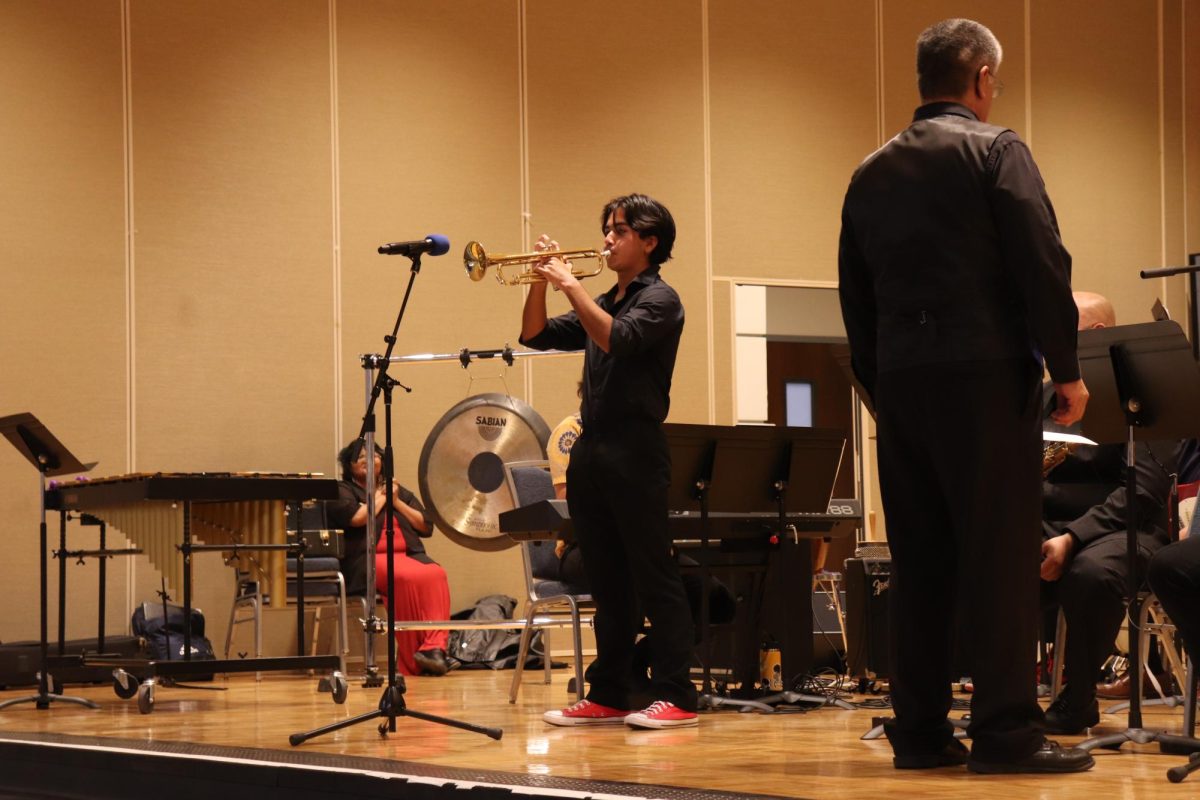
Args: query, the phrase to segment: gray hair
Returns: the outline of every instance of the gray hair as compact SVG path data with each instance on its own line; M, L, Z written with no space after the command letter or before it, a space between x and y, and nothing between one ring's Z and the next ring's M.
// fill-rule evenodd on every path
M998 40L988 28L972 20L956 18L941 21L925 29L917 39L917 60L918 88L922 99L961 97L967 93L976 74L986 64L994 74L1002 59L1002 49Z

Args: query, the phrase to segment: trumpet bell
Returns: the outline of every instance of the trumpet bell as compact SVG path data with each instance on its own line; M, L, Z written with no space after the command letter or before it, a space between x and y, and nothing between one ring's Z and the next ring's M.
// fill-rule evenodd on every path
M466 247L464 253L464 263L466 271L471 280L479 281L484 278L488 264L487 255L482 245L476 241L470 241Z

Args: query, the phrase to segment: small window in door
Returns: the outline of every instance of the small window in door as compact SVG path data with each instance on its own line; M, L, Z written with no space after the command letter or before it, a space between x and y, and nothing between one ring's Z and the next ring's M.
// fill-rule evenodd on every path
M813 383L809 381L786 381L786 424L790 427L813 427Z

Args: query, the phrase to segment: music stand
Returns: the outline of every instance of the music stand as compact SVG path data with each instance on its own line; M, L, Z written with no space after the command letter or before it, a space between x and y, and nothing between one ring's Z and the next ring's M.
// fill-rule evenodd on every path
M1080 332L1078 349L1081 373L1091 395L1082 426L1083 434L1100 443L1126 442L1126 498L1136 498L1136 441L1190 438L1197 434L1196 408L1200 408L1200 370L1192 356L1190 346L1178 324L1170 320ZM1142 729L1140 637L1135 627L1140 617L1137 566L1137 511L1135 502L1126 501L1127 571L1127 618L1130 622L1129 651L1130 702L1127 728L1115 733L1090 738L1077 745L1085 751L1100 747L1118 749L1124 742L1146 743L1163 740L1167 733Z
M37 709L47 709L53 701L62 701L97 709L98 704L86 699L66 696L52 692L48 672L47 526L46 521L46 478L91 471L97 462L83 464L63 446L33 414L26 412L0 418L0 433L37 469L39 476L39 501L40 523L39 532L40 554L40 667L37 694L0 703L0 710L16 704L34 702Z
M788 515L820 514L826 512L847 439L839 430L742 426L666 425L665 429L672 456L672 481L668 505L674 510L699 508L701 532L701 582L707 588L709 569L707 554L711 533L712 515L735 518L767 513L776 515L775 546L799 549L799 538L787 543ZM810 607L788 609L775 621L782 641L782 670L784 675L798 674L810 666L812 654L811 611ZM708 630L708 588L701 592L701 640L705 651L703 703L710 708L725 705L748 706L773 712L770 702L827 702L827 698L785 691L756 701L731 700L712 696L711 671L712 640ZM761 600L769 584L780 595L796 578L795 569L786 568L776 559L769 562ZM755 622L762 622L756 602ZM811 592L803 595L811 604Z

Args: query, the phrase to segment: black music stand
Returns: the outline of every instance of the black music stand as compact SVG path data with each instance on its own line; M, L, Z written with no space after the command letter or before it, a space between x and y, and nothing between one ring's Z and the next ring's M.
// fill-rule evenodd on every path
M50 477L88 472L94 467L96 462L83 464L64 447L33 414L27 412L0 418L0 433L38 470L40 523L39 533L40 555L40 662L38 694L0 702L0 710L16 704L33 702L38 709L47 709L53 701L61 701L93 708L100 706L87 699L66 696L52 692L48 670L47 530L46 519L46 478Z
M363 722L384 718L377 728L381 737L397 730L396 721L397 716L408 716L486 735L496 741L502 737L502 730L473 724L408 709L404 697L406 686L403 676L398 674L395 634L395 586L394 563L395 553L392 533L395 510L390 500L393 479L392 390L396 385L408 392L412 390L390 377L387 372L399 329L421 264L421 252L409 256L411 263L409 279L391 335L384 338L387 346L384 356L363 356L364 364L376 367L378 372L364 416L360 436L365 442L368 486L373 486L375 406L380 394L384 398L385 444L381 467L385 486L389 487L384 526L387 533L386 562L388 609L387 627L388 647L387 683L375 710L306 732L292 734L289 738L290 745L296 746L312 738ZM368 584L366 588L368 598L374 597L373 572L375 543L369 534L366 551ZM373 530L375 519L374 488L367 490L368 532ZM373 633L376 626L373 609L367 622L369 632ZM376 685L373 676L368 672L366 686ZM373 650L368 640L368 649L373 656ZM379 252L384 255L386 248L380 247Z
M1079 357L1082 376L1091 394L1081 428L1086 436L1100 443L1126 442L1126 498L1136 497L1136 441L1192 438L1200 428L1196 410L1200 407L1200 370L1192 356L1190 346L1178 324L1170 320L1080 332ZM1098 747L1117 749L1125 742L1146 743L1164 740L1168 733L1142 729L1140 635L1136 628L1140 615L1139 581L1137 571L1137 504L1127 501L1127 618L1130 624L1129 647L1130 699L1127 728L1115 733L1089 738L1077 746L1087 751Z
M801 548L799 536L789 541L789 516L826 512L847 439L842 432L822 429L737 426L667 425L666 430L673 466L670 507L675 510L696 508L700 511L701 581L707 587L709 568L707 554L711 532L711 515L774 514L773 546ZM805 608L773 609L775 617L767 622L778 629L783 646L782 674L799 675L812 664L811 592L804 592ZM753 700L732 700L712 695L711 672L712 639L708 630L708 591L701 591L701 642L705 652L703 702L706 707L740 706L773 712L772 703L829 702L826 697L786 691ZM764 623L760 605L771 587L771 596L784 597L784 589L798 579L795 562L788 567L774 560L770 564L755 606L755 622Z

